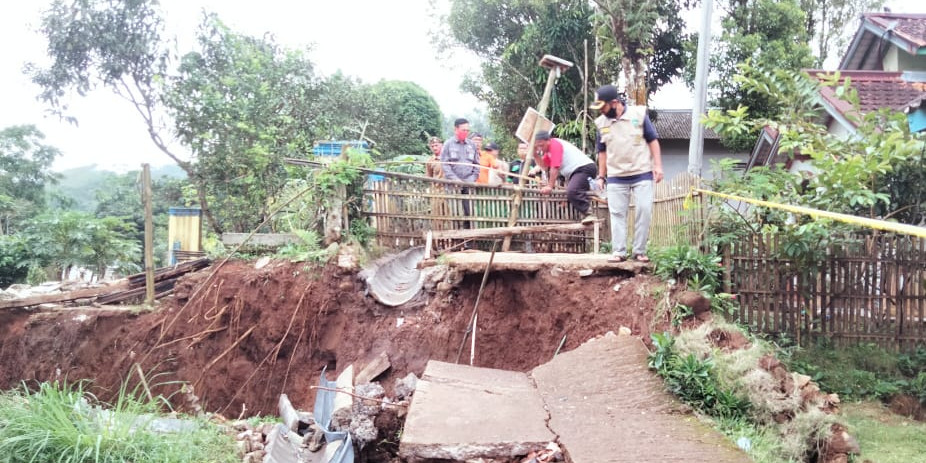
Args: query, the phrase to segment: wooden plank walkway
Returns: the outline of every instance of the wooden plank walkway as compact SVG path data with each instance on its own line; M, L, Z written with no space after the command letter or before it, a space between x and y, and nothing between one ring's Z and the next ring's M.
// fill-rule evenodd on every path
M506 252L496 252L492 265L492 270L527 271L535 271L540 269L557 267L563 270L573 271L590 270L594 272L608 272L621 271L636 274L648 269L650 265L634 261L628 261L617 263L608 262L609 254L536 253ZM436 259L427 259L421 262L421 266L426 267L443 264L467 273L483 273L492 253L481 251L463 251L447 253Z

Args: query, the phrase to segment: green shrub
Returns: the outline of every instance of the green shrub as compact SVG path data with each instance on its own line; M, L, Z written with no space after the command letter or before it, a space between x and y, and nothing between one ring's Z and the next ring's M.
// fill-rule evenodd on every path
M810 376L823 390L837 393L845 400L856 400L871 399L886 400L898 393L907 393L918 396L914 375L906 375L915 372L922 360L918 353L898 355L869 343L837 348L825 342L816 345L806 349L796 348L791 351L789 356L783 358L789 369Z
M714 294L720 289L722 270L720 257L710 254L703 254L694 247L687 245L678 245L659 249L653 254L654 266L654 274L663 280L674 279L680 283L696 286L696 290L710 294Z
M649 357L649 366L664 378L667 389L689 405L713 416L728 418L746 417L750 405L733 391L722 387L718 382L713 358L708 356L702 359L691 352L681 357L675 348L675 339L668 333L655 333L651 334L655 350Z
M911 353L905 353L898 356L897 361L897 368L903 375L909 378L915 377L921 372L926 370L926 347L921 346L916 348L916 350Z

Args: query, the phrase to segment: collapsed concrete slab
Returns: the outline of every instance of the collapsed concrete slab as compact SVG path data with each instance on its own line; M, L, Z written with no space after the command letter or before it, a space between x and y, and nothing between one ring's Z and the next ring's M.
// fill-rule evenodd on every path
M399 450L400 457L410 461L430 459L443 459L461 461L482 458L509 458L527 454L530 450L541 450L556 437L546 426L547 414L536 390L527 375L523 373L451 364L432 360L428 363L422 378L418 381L405 424Z
M574 350L560 354L551 361L532 370L531 375L550 413L549 427L557 433L568 462L574 463L627 462L750 462L749 457L718 432L691 416L681 416L682 405L665 390L663 382L647 368L648 351L640 339L628 336L610 334L588 341Z

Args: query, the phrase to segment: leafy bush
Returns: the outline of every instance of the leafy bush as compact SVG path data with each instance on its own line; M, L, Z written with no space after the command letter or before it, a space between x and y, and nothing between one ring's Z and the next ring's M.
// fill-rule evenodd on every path
M689 405L714 416L729 418L744 417L748 412L750 405L732 390L722 388L716 377L714 362L712 356L700 360L693 352L681 357L674 349L675 339L668 333L654 333L650 336L656 349L649 357L649 366L664 378L667 389Z
M911 378L917 376L921 372L926 370L926 347L921 346L916 348L916 350L911 353L905 353L898 356L897 361L897 367L900 372L907 377Z
M293 232L301 241L297 243L289 243L279 249L276 255L281 258L286 258L293 262L309 262L322 263L327 261L331 256L329 250L321 247L321 236L314 230L308 231L294 230Z
M240 461L236 454L233 438L224 434L214 424L191 418L184 420L192 427L182 432L161 433L153 430L151 424L164 400L147 401L123 386L115 404L105 408L90 394L84 390L84 383L68 384L44 382L34 391L25 388L0 395L0 462L30 462L34 461L72 463L156 462L160 463L197 461L228 462Z
M687 245L678 245L661 249L654 253L654 274L663 280L674 279L681 283L695 283L700 291L712 294L721 287L721 257L711 254L702 254L697 248Z
M920 348L913 352L898 355L869 343L839 348L824 342L806 349L796 349L785 360L791 369L809 376L820 385L821 389L839 393L844 399L855 400L869 399L886 400L898 393L910 394L926 404L926 376L922 372L926 366L926 350Z

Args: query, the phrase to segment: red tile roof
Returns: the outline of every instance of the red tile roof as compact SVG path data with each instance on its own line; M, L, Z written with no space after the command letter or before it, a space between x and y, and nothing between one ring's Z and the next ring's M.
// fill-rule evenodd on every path
M886 31L891 29L891 25L896 23L893 28L893 32L905 40L919 47L926 46L926 14L909 14L887 13L865 13L863 18L868 20L882 29Z
M882 61L886 47L896 47L913 56L922 56L926 45L926 14L866 13L861 16L861 23L839 65L839 69L851 69L855 70L864 69L883 69Z
M908 82L902 79L902 72L870 71L840 71L840 82L844 82L848 78L852 87L858 92L861 113L864 113L882 108L889 108L907 113L910 109L919 108L926 97L926 83L918 82ZM849 103L837 97L833 87L823 87L820 92L825 101L841 114L849 114L853 109ZM812 70L807 70L808 74L815 77L819 75L831 75L832 71Z

